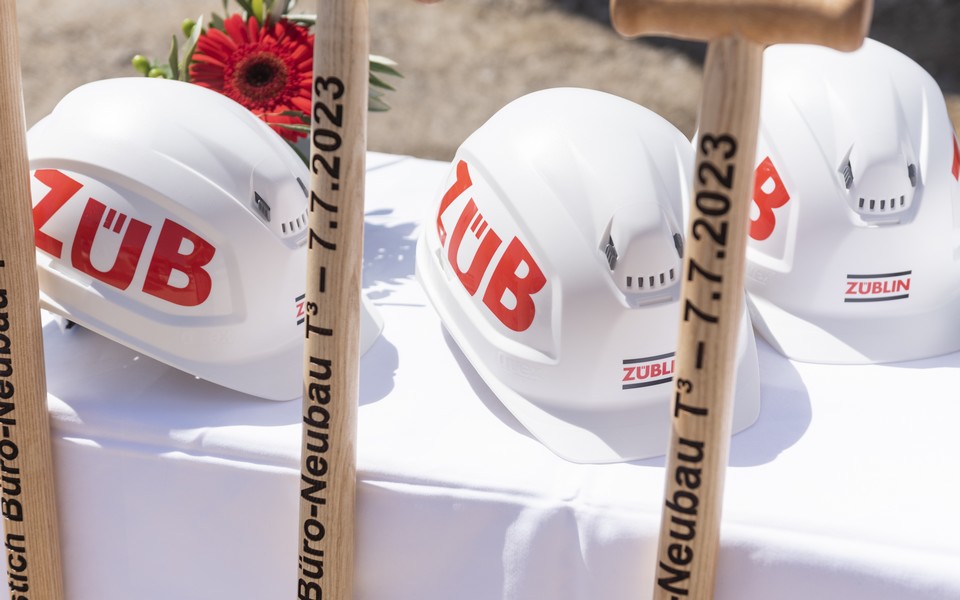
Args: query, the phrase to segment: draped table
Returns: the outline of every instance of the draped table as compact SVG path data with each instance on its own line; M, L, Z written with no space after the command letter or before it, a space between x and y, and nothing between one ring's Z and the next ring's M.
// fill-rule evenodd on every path
M449 164L371 152L368 163L363 286L386 323L382 335L362 359L359 420L356 597L364 600L631 599L650 597L664 473L664 458L609 465L582 465L565 462L543 447L503 408L446 333L415 278L415 246L421 224L430 222ZM80 328L64 330L45 314L45 341L67 596L72 600L257 600L296 597L300 405L259 400L201 381ZM960 457L956 424L960 422L960 354L885 366L828 366L789 361L758 339L763 408L756 424L733 438L727 477L717 599L840 600L939 600L960 598Z

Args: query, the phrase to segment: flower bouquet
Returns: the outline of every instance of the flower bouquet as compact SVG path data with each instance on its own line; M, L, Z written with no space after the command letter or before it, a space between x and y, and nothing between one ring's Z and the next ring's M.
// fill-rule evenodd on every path
M316 15L291 13L297 0L234 0L240 10L230 13L228 0L223 0L223 15L213 13L207 25L202 17L185 20L182 25L183 41L173 34L170 53L165 63L159 63L138 54L132 60L134 68L143 75L185 81L217 91L246 107L269 125L306 159L295 143L309 134L314 36L310 31L316 21ZM382 99L386 91L395 89L380 76L402 77L394 62L384 57L370 55L369 111L384 111L390 108Z

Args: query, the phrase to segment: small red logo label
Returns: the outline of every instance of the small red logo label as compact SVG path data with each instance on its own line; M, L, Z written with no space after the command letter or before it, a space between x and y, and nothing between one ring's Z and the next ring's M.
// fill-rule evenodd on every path
M299 296L295 299L296 313L296 319L297 325L302 325L305 321L305 294Z
M154 226L120 212L91 197L87 199L74 232L69 257L63 257L63 241L41 230L70 200L82 201L80 193L84 185L56 169L39 169L32 174L35 179L50 189L33 207L36 247L51 256L66 261L75 269L117 289L125 290L130 286L141 263L147 240ZM216 251L214 246L189 229L170 219L164 219L151 255L146 258L147 266L142 291L173 304L190 307L202 304L211 295L212 278L204 268L212 259ZM92 258L97 242L106 243L105 237L121 236L112 265L108 268L98 268Z
M622 386L623 390L652 386L671 382L675 367L675 353L671 353L648 357L623 360L623 369Z
M449 235L443 221L444 214L457 198L473 186L468 164L462 160L457 163L455 181L441 199L436 224L441 246L447 248L446 259L465 290L472 296L478 293L486 273L492 268L492 273L482 294L482 303L503 325L516 332L523 332L531 326L536 312L535 295L548 283L542 271L521 240L514 235L504 248L503 239L484 217L473 197L469 198ZM468 229L478 241L471 257L460 254ZM469 259L469 264L464 268L464 259Z
M905 299L909 297L912 271L906 271L897 273L879 274L848 274L845 284L844 302L849 303L892 301Z

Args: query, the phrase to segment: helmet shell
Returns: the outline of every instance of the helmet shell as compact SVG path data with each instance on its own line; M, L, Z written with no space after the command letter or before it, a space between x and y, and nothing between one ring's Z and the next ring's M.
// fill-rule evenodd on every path
M307 168L284 141L244 107L215 92L182 82L148 78L126 78L92 82L73 91L27 133L42 306L137 351L201 378L263 398L282 401L301 397L307 216ZM380 331L377 320L366 314L367 347Z
M859 50L848 54L817 46L783 45L765 50L757 173L749 244L747 285L754 323L761 335L786 356L807 361L834 363L877 363L918 359L960 350L960 152L942 94L932 77L904 54L871 39Z
M563 88L532 93L508 104L462 144L418 245L417 270L423 286L452 337L497 397L542 442L560 456L578 462L611 462L656 456L666 451L672 376L679 324L679 283L682 277L683 201L687 199L693 154L690 141L657 114L626 100L597 91ZM734 431L744 429L758 417L759 401L755 345L744 311L738 350L739 366Z

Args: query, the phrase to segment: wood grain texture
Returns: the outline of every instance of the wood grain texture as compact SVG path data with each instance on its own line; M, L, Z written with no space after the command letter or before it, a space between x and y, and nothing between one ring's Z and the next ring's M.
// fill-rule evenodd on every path
M306 329L302 438L298 598L352 599L353 593L355 541L356 447L359 376L359 344L369 42L367 0L318 0L314 60L314 79L310 165L311 179L305 309Z
M708 40L734 36L765 45L777 43L802 43L817 44L848 51L858 48L866 34L872 13L873 0L611 0L611 15L615 29L624 36L663 35L695 40Z
M763 48L772 43L805 43L825 45L841 50L854 50L864 42L872 12L872 0L610 0L614 28L623 35L655 34L709 41L700 108L690 220L687 233L680 303L682 316L674 376L675 396L672 406L671 435L666 461L664 501L659 538L654 594L656 600L706 600L714 596L719 552L723 489L729 450L735 381L737 337L744 293L745 258L754 171L759 112Z
M736 370L736 351L743 305L746 246L760 101L760 81L763 46L737 38L724 38L709 45L705 66L690 221L686 239L680 301L681 321L674 379L675 393L670 444L667 455L666 478L654 597L659 600L676 598L705 599L713 597L718 554L722 499L731 428Z
M27 154L21 82L15 0L0 0L0 467L3 473L2 502L4 540L7 551L6 566L11 599L29 598L60 600L64 597L46 386Z

